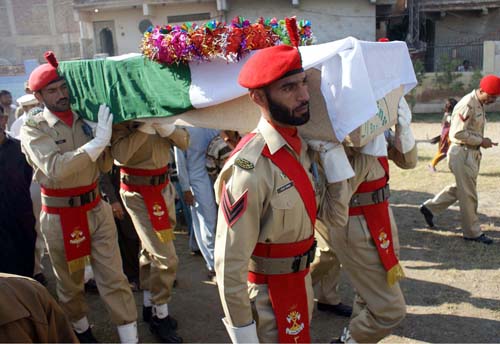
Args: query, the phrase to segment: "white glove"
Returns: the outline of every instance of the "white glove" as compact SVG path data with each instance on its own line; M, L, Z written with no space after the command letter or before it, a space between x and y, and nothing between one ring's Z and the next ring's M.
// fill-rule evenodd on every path
M113 114L111 114L109 109L106 105L102 104L99 108L98 115L98 119L96 131L95 138L90 141L81 147L89 156L92 161L96 161L100 155L104 150L109 143L112 135Z
M232 342L236 344L239 343L259 343L259 338L258 340L256 325L255 321L248 325L243 327L234 327L229 324L224 317L222 320L224 324Z
M342 144L327 141L313 140L306 140L311 149L319 152L320 154L321 161L328 183L333 183L348 179L354 176L354 172L350 163L349 162Z
M160 121L153 124L153 126L157 133L162 137L167 137L171 135L175 131L176 127L174 124L167 123L163 122Z
M136 121L138 122L142 122L142 124L136 129L142 132L147 134L152 135L156 134L156 130L153 128L154 122L155 124L154 119L140 119Z
M404 97L402 97L399 103L398 111L398 115L396 127L396 137L395 146L398 150L404 154L412 150L415 145L415 140L412 131L410 127L412 116L410 109Z
M364 146L362 148L360 152L364 154L378 157L383 156L387 156L387 142L384 133L382 133L369 142Z

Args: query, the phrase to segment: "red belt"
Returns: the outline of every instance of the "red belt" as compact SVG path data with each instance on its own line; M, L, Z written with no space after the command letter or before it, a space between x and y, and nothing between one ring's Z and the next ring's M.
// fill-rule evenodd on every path
M163 242L167 242L174 239L174 235L169 217L168 209L162 194L163 189L170 183L167 177L164 182L154 185L134 185L128 184L123 180L124 175L141 176L149 176L153 177L158 176L163 176L167 171L168 167L166 166L162 168L151 170L140 169L125 167L121 167L120 171L122 176L122 181L120 185L121 189L131 192L137 192L142 196L153 228L159 239Z
M274 311L277 324L280 343L306 343L311 341L310 336L309 315L307 293L305 283L305 277L309 271L308 267L301 271L277 275L270 275L260 274L249 271L248 277L248 281L258 284L267 284L270 300ZM300 242L290 243L270 244L258 243L254 250L253 255L268 258L281 258L302 256L308 252L314 244L314 236Z
M62 228L66 259L70 273L83 269L90 258L91 248L91 240L87 216L87 212L95 207L100 201L99 193L91 202L75 207L50 207L42 204L42 210L47 213L59 215ZM41 186L41 191L43 195L50 197L76 197L84 195L94 190L97 186L97 181L90 185L76 188L60 189L51 189Z

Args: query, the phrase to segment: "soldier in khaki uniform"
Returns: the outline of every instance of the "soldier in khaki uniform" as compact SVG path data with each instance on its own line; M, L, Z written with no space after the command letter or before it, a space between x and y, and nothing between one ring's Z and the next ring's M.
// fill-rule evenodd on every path
M329 214L319 214L320 218L330 230L331 239L330 243L357 293L350 323L338 341L347 343L364 342L376 342L387 336L390 332L405 316L405 301L397 281L404 276L402 269L398 263L399 245L397 230L392 213L388 205L388 168L387 157L392 160L401 168L414 168L417 161L417 152L415 142L410 128L411 114L403 98L398 111L398 123L396 127L396 135L388 135L389 151L383 134L363 148L355 148L345 147L354 172L353 176L346 181L339 178L337 183L329 184L328 188L336 203L330 205L336 209ZM314 142L309 142L312 148L326 154L331 154L332 145L327 143L320 150Z
M40 223L56 278L58 298L64 311L68 316L80 341L95 341L86 316L88 308L85 302L83 278L85 262L90 260L100 294L110 314L112 322L117 324L121 342L137 342L136 307L128 282L122 271L122 263L118 247L117 234L110 205L101 201L97 183L100 173L109 171L112 165L111 154L106 149L111 137L112 116L106 106L100 106L96 131L94 139L91 127L76 114L71 111L68 90L65 80L57 74L57 62L53 53L49 52L45 54L48 63L37 67L30 76L30 87L39 101L45 103L45 110L27 120L21 131L21 142L28 161L34 167L34 177L42 188L42 210Z
M184 129L177 128L171 124L161 123L159 119L148 119L145 123L127 122L115 126L112 139L112 154L120 167L121 179L120 194L124 204L131 217L142 244L142 249L140 257L140 282L144 292L143 318L150 323L150 328L152 332L156 333L163 342L182 342L181 338L177 336L175 330L177 326L176 322L168 313L168 303L171 298L173 284L175 280L178 261L173 241L173 232L176 223L175 202L175 188L169 181L167 166L170 158L171 146L175 145L181 149L186 149L189 144L189 133ZM159 223L154 220L161 217L165 219L164 223Z
M486 119L484 105L495 102L500 93L500 78L493 75L488 75L481 80L480 87L462 98L455 107L452 114L449 136L451 143L448 153L448 165L456 180L455 184L446 187L432 199L427 200L421 205L420 210L429 226L434 227L433 219L434 214L438 214L446 209L458 200L461 214L461 222L464 239L490 245L494 241L485 235L481 230L477 212L478 204L478 197L476 188L481 158L480 148L489 148L498 144L493 142L488 138L484 137L484 130Z
M240 72L239 81L243 87L249 88L251 99L259 106L262 116L256 129L241 140L222 170L215 184L216 197L219 204L219 212L215 251L215 267L220 296L225 315L223 321L233 343L260 342L310 342L309 326L313 305L313 293L308 266L314 255L314 240L313 231L316 214L316 195L312 185L311 162L305 142L298 136L296 126L307 122L309 118L308 104L309 96L298 49L287 46L277 46L258 51L246 63Z

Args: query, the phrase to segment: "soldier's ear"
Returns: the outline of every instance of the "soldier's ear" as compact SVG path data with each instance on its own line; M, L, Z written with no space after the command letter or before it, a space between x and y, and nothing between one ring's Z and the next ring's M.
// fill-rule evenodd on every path
M267 107L268 104L266 95L263 89L250 89L249 91L249 95L253 102L254 102L261 107Z
M34 95L36 99L37 99L40 104L44 104L43 96L41 95L41 91L38 91L34 92Z

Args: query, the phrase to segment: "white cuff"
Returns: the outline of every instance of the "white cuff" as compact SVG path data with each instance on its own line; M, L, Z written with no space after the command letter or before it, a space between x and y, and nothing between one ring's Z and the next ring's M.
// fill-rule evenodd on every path
M137 130L147 134L152 135L156 134L156 131L151 124L146 122L147 123L142 123L137 129Z
M167 137L169 136L175 131L176 127L174 124L160 123L156 123L152 125L154 126L154 128L158 134L162 137Z
M405 154L410 151L412 150L415 145L415 140L414 136L410 127L397 125L396 128L396 139L395 146L401 153Z
M106 145L101 144L98 140L94 139L93 139L81 147L89 156L92 161L94 162L98 159L100 155L104 150L106 146Z
M334 147L330 147L330 149L320 154L323 166L328 183L332 183L339 182L343 180L348 179L354 176L355 174L349 161L342 145L340 143Z
M256 325L255 321L248 325L243 327L238 327L230 326L225 317L222 320L224 324L232 342L236 344L237 343L260 343L257 335Z
M137 322L135 321L133 322L128 324L117 326L117 328L121 343L138 343L138 337Z
M371 141L361 148L361 153L368 155L376 156L378 157L383 156L387 156L387 143L385 137L386 136L382 133L376 137Z
M75 332L80 333L86 332L88 328L89 330L90 325L89 324L88 319L85 315L84 317L80 319L75 322L72 322L72 326L75 331Z

